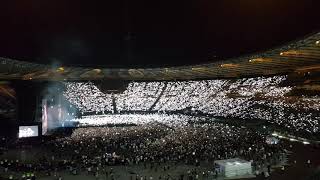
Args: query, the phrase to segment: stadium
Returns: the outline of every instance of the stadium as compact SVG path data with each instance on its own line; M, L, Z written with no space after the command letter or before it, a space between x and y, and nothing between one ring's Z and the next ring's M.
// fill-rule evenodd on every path
M4 28L0 30L0 110L0 179L48 180L53 179L161 180L236 179L314 179L320 178L320 32L318 4L300 2L294 5L262 1L258 3L246 0L247 6L234 2L230 4L225 1L200 4L185 3L184 5L164 2L154 5L146 2L141 4L123 0L119 3L51 2L47 4L32 0L30 4L8 3L8 11L1 12ZM232 28L239 20L249 25ZM276 31L271 27L282 24L283 30ZM229 15L232 8L237 17ZM281 6L283 10L277 10L275 6ZM194 7L201 8L195 14ZM209 44L207 39L215 41Z

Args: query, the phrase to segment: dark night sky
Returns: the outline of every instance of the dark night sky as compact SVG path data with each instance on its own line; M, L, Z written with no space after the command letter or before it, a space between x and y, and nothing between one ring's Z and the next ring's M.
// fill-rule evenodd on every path
M205 62L234 57L268 49L302 37L320 29L320 0L196 0L192 1L160 0L115 0L111 1L75 0L8 0L8 2L0 1L0 56L21 60L47 64L51 64L111 67L148 67L184 65Z

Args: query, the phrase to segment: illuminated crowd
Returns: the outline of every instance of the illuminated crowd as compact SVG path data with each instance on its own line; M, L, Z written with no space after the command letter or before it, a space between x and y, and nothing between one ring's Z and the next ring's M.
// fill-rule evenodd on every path
M242 157L249 160L254 160L260 162L264 162L266 154L280 152L280 146L271 146L267 144L265 135L253 130L242 127L237 127L219 123L212 123L190 124L186 126L176 127L169 127L164 124L154 122L138 126L110 127L85 127L75 129L70 137L65 137L54 141L55 149L63 151L57 154L62 154L66 155L70 152L70 158L75 151L80 154L84 153L88 157L93 158L107 154L111 154L119 160L126 163L153 162L158 162L171 161L185 163L194 163L206 160L210 160L225 159L237 157Z
M151 82L131 82L124 92L116 94L103 94L92 82L82 83L71 82L65 83L66 89L64 92L64 96L83 113L93 112L101 114L106 113L136 112L136 111L169 113L179 111L198 112L215 117L250 119L261 119L285 127L294 131L303 131L309 133L319 133L319 114L320 106L319 98L313 98L301 97L293 99L285 95L294 88L289 86L283 86L282 83L286 80L287 76L275 76L271 77L266 77L246 78L235 80L213 80L191 81Z
M80 173L94 176L100 178L116 179L115 177L129 178L130 173L122 174L111 167L122 166L126 170L132 167L140 167L146 171L136 173L133 178L137 178L145 180L149 179L149 176L159 179L178 179L184 176L195 179L200 174L207 177L214 174L214 170L211 166L215 160L234 158L242 158L252 162L254 169L262 171L268 165L277 164L283 161L285 152L281 143L277 144L272 144L268 143L268 135L255 130L244 127L230 125L217 122L208 122L204 119L200 118L193 118L183 115L179 116L185 120L189 119L188 123L182 122L173 124L170 118L179 118L174 115L158 115L158 121L150 120L144 120L148 118L155 118L156 115L147 115L141 119L145 119L135 123L131 122L127 124L119 124L117 120L111 121L107 124L102 125L97 123L95 127L80 127L73 129L71 135L65 135L64 132L53 135L48 139L44 140L39 146L45 149L39 156L33 158L33 162L25 162L19 159L0 159L0 171L4 171L3 176L14 176L15 178L23 176L53 176L57 178L68 173L76 175ZM170 175L169 167L174 168L181 165L185 165L190 167L189 171L176 173ZM123 117L114 117L114 119L127 119L131 120L135 118L130 115L123 115ZM166 118L161 121L160 118Z
M66 85L67 89L64 94L68 99L69 101L82 111L88 112L97 111L111 111L112 109L112 96L109 94L105 94L100 91L97 87L92 84L94 83L88 83L82 82L84 83L69 83Z
M84 116L80 118L77 118L70 120L79 123L79 126L83 127L88 126L102 126L111 124L136 125L143 125L149 123L157 123L164 124L169 127L185 126L190 122L202 122L206 121L207 118L203 117L199 117L184 115L172 114L172 115L160 113L159 113L154 114L119 114L111 115L113 114L105 115L98 115Z
M64 161L81 171L85 171L89 169L103 169L108 166L121 165L126 167L139 166L149 169L153 177L161 179L161 175L166 174L166 169L170 166L191 165L196 167L203 163L212 165L215 160L239 157L252 161L254 168L259 169L264 167L268 164L276 164L280 162L283 157L284 152L281 144L272 145L268 144L266 135L244 127L237 127L225 124L212 122L208 123L190 123L180 126L171 127L158 122L146 122L145 124L108 127L83 127L77 128L72 132L71 136L63 137L53 140L45 144L46 148L51 149L54 155L56 160ZM187 172L181 172L181 175L187 176ZM170 178L178 178L179 176Z

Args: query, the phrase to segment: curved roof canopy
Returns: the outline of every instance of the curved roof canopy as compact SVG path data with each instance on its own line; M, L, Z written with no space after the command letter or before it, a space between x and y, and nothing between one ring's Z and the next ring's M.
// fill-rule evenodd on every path
M198 79L232 78L243 77L248 77L268 75L285 74L295 72L304 72L320 70L320 32L303 39L269 51L246 56L218 61L211 63L188 66L171 67L161 68L141 68L137 69L113 68L98 68L94 67L90 68L76 67L62 67L39 64L15 60L4 58L0 58L0 79L7 79L40 80L98 80L111 79L134 80L175 80Z

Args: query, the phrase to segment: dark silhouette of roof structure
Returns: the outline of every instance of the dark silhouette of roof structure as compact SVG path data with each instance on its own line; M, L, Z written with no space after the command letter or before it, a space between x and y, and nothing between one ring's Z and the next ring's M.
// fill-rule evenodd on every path
M204 79L229 78L264 76L292 73L306 73L312 71L320 71L320 33L316 33L299 40L280 47L263 52L250 55L216 61L209 63L194 65L172 67L154 68L107 68L87 67L65 66L56 66L39 64L23 61L15 60L4 58L0 58L0 79L43 80L64 80L68 81L79 80L105 80L110 79L133 80L181 80Z

